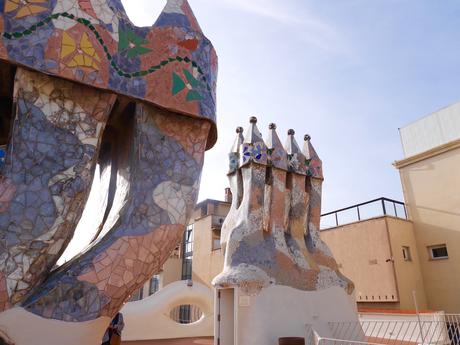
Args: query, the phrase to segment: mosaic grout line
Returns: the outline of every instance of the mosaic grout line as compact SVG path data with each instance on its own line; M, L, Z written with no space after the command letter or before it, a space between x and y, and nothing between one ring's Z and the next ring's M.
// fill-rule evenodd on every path
M175 62L183 62L188 64L191 63L193 67L197 68L198 72L202 77L204 82L206 82L206 78L203 74L202 70L195 61L186 56L184 57L178 56L169 58L160 62L160 63L149 68L148 69L135 72L127 72L122 70L112 59L112 55L108 52L108 48L96 29L91 23L90 21L83 18L77 18L73 15L66 12L54 14L47 18L33 25L28 29L21 32L6 32L0 33L2 36L9 40L14 39L18 39L24 36L30 35L39 28L49 23L54 19L58 19L62 17L74 20L90 29L93 33L97 40L101 45L106 53L107 60L111 61L111 65L118 73L121 76L129 78L134 77L141 77L155 72L170 63ZM212 88L207 84L208 92Z

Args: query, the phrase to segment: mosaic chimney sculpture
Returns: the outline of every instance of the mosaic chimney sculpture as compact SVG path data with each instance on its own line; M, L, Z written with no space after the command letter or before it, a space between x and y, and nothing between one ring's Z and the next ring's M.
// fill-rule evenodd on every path
M1 0L0 8L0 145L7 144L6 160L0 167L0 337L5 343L21 345L78 344L100 344L107 325L131 294L159 270L180 239L196 202L205 150L213 146L217 138L215 120L217 57L211 43L203 34L186 0L170 0L154 25L148 28L135 27L126 16L120 0ZM94 218L103 215L99 229L85 229L94 236L84 252L61 267L54 266L68 244L81 217L93 179L108 176L108 197L100 209L94 210ZM101 176L93 176L98 161L101 167Z
M231 209L222 227L221 242L225 255L223 272L212 281L219 291L235 290L234 300L238 315L229 323L236 328L237 339L219 339L220 344L259 345L277 343L278 337L305 336L305 323L314 323L321 319L325 321L357 321L353 296L354 284L340 273L338 265L326 244L320 239L321 189L323 181L322 163L311 143L311 137L306 135L303 151L296 142L294 129L289 130L286 146L282 145L276 131L276 124L271 124L265 142L257 127L257 118L251 117L249 129L242 137L243 128L237 128L237 137L230 153L229 179L233 196ZM217 311L222 319L228 311ZM219 301L218 306L228 305L223 301ZM226 328L225 323L217 327ZM222 329L222 334L230 334Z

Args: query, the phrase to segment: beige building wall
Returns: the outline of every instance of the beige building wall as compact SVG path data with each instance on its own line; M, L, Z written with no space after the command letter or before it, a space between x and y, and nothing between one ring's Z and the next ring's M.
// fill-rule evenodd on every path
M460 313L460 140L456 140L417 155L395 163L400 172L404 195L410 218L414 224L416 241L418 246L425 288L429 307L433 309L439 309L451 313ZM449 259L433 260L427 247L446 244Z
M166 262L160 275L161 276L160 280L161 288L162 288L174 282L181 280L182 264L182 259L175 257L176 258L171 258Z
M328 244L344 274L354 282L356 287L356 297L360 307L386 309L414 309L414 305L411 292L416 289L420 308L426 309L426 303L421 276L417 250L413 233L412 223L401 219L386 216L353 223L321 232L321 238ZM410 263L405 261L402 254L402 246L410 246L413 259Z
M215 276L216 276L222 271L224 258L222 250L216 246L216 239L220 238L220 228L229 210L230 205L226 203L214 203L208 204L207 214L202 217L195 219L194 226L194 237L193 260L192 266L193 274L193 280L212 287L211 282Z
M413 291L415 291L416 300L419 308L424 311L428 307L421 268L420 257L415 239L414 226L412 222L392 217L385 217L389 234L390 241L398 291L399 291L400 309L415 309L415 305L413 297ZM410 254L410 258L405 258L403 252L403 247L409 248Z

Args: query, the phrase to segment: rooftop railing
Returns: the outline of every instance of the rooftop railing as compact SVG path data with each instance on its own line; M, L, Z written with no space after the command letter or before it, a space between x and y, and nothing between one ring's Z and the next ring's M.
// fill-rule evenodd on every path
M349 207L326 213L321 216L321 230L326 230L331 228L381 216L391 216L403 219L408 219L405 203L383 197L363 203L354 205Z
M460 345L460 315L456 314L433 313L431 314L419 314L415 317L411 319L406 315L401 315L398 319L386 320L374 320L362 319L358 322L330 322L329 327L332 338L323 338L314 333L313 326L307 325L307 336L308 344L317 345Z

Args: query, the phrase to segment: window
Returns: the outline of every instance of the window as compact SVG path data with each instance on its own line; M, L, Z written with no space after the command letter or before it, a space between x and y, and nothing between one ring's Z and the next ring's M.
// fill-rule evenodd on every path
M170 318L176 322L182 324L190 324L199 321L203 315L203 314L199 307L194 305L181 305L176 307L170 311Z
M194 224L187 226L184 236L184 257L194 256L193 255L193 250L194 230Z
M184 236L183 246L182 271L182 280L192 279L192 266L193 250L194 228L194 224L187 226Z
M428 247L430 258L431 260L435 260L448 259L448 253L447 248L445 244L441 245L432 246Z
M181 244L178 244L174 249L170 256L170 258L180 259L178 258L180 258Z
M187 280L192 279L192 259L191 257L189 258L184 258L182 264L182 275L181 279L183 280Z
M141 288L134 293L133 294L129 300L129 302L138 301L143 299L143 288Z
M221 249L221 243L220 239L221 231L217 229L213 229L212 232L212 251Z
M154 275L151 279L150 281L149 288L149 295L151 295L155 293L159 290L159 277L158 275Z
M404 261L412 261L411 253L410 248L411 247L405 246L404 247L403 245L402 250Z

